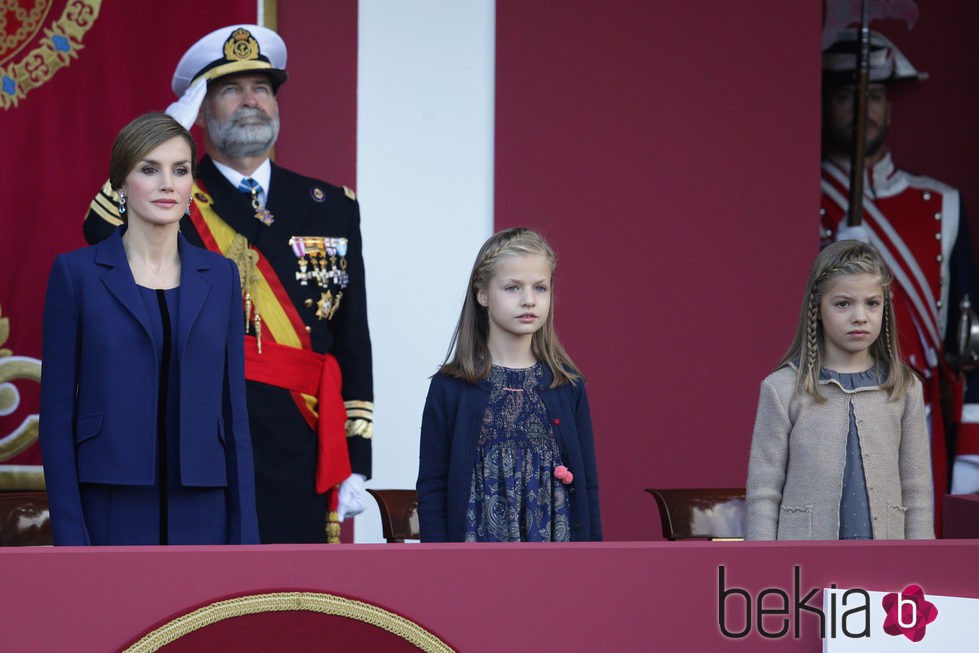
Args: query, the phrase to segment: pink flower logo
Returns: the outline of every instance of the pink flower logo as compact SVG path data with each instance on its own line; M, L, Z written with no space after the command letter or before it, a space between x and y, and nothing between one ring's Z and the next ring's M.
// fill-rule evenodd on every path
M936 606L925 598L922 588L917 585L913 584L908 586L901 593L890 593L884 596L882 603L886 616L882 629L888 634L894 636L903 634L914 643L924 639L926 626L937 619L938 611Z

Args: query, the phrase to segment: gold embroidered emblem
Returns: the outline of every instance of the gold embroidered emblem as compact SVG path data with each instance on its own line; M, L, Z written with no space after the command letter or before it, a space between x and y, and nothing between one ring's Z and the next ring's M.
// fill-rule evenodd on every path
M41 382L41 361L27 356L15 356L11 349L3 347L9 338L10 326L9 319L0 314L0 416L11 415L21 407L20 394L13 382L19 380ZM29 414L13 432L0 437L0 463L11 459L35 443L38 437L39 418L37 414ZM0 464L0 489L44 489L43 473L40 466L24 465L9 466Z
M39 87L48 81L61 69L68 66L78 55L78 50L82 49L82 37L94 24L100 10L101 0L76 0L61 2L50 0L34 0L32 8L18 6L27 2L0 2L0 23L4 18L5 11L20 21L16 31L8 31L13 25L6 25L7 30L0 28L0 110L16 107L29 91ZM63 6L61 15L41 30L43 22L55 5Z
M226 59L233 61L244 61L257 59L259 55L259 45L256 39L247 30L242 28L234 31L225 43L224 48L224 54Z

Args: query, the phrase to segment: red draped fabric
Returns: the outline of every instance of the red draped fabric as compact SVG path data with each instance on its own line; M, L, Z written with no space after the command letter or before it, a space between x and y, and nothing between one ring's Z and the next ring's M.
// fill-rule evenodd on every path
M82 221L92 197L107 178L111 145L120 128L140 113L164 109L173 99L169 84L175 65L186 48L203 35L226 24L257 21L256 0L172 0L162 3L109 0L19 0L3 3L0 38L0 151L3 163L0 178L0 377L0 476L5 466L40 464L38 445L3 461L12 437L38 410L39 384L31 378L41 356L41 320L47 276L56 254L83 246Z

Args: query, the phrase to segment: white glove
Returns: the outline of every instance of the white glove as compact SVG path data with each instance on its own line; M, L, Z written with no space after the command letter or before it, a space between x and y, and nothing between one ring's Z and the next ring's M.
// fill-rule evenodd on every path
M179 99L168 106L165 113L173 118L185 128L189 130L195 123L198 117L200 108L207 91L207 82L204 78L200 78L190 85Z
M348 516L353 517L363 512L366 507L367 493L365 487L366 477L360 474L354 473L340 484L338 499L338 518L341 523Z
M847 225L843 222L841 222L835 235L835 241L850 240L855 240L870 244L871 240L871 231L863 224L852 227Z

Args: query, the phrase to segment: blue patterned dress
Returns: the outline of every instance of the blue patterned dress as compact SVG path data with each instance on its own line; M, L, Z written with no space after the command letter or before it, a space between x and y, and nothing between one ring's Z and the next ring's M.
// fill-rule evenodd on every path
M466 518L466 541L570 541L570 506L565 486L553 476L555 468L562 464L560 450L552 429L549 415L540 395L540 382L544 368L540 362L532 367L519 370L493 365L489 376L490 396L481 424L474 459L474 469Z

